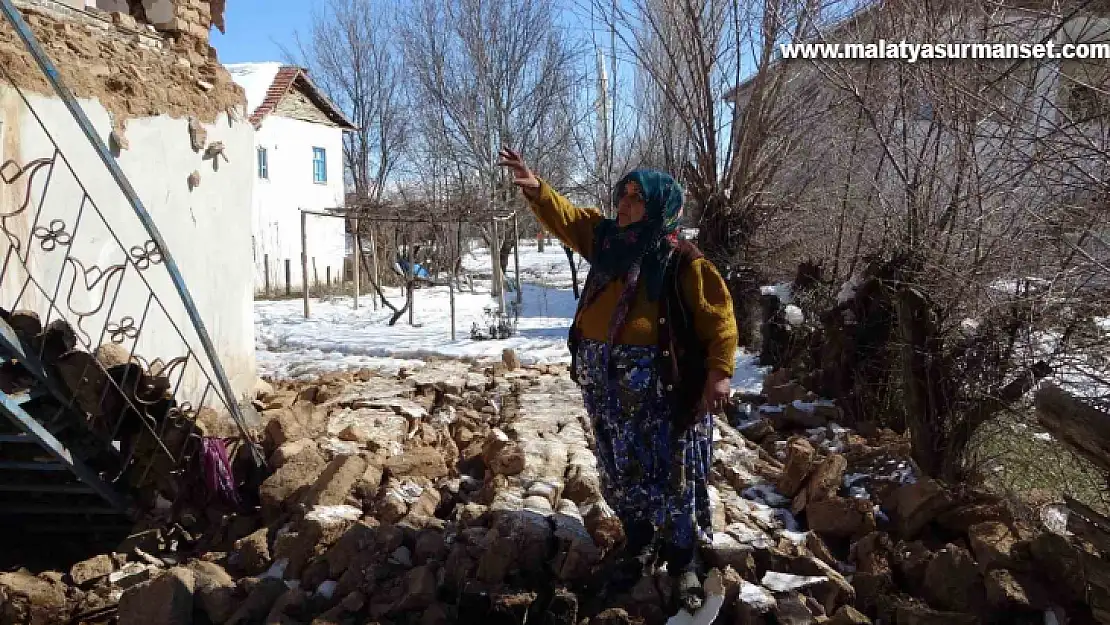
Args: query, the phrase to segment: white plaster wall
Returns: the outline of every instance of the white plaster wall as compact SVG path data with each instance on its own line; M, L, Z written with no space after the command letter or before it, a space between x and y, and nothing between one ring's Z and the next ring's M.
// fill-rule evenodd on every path
M106 322L120 322L128 315L144 327L136 338L121 336L123 347L149 360L187 356L191 350L201 358L190 362L181 381L185 398L198 406L205 384L206 357L163 263L153 265L141 272L126 262L128 251L149 239L138 219L60 100L30 95L29 100L72 167L72 171L58 158L46 186L46 169L33 178L0 185L0 215L7 215L6 230L20 234L20 245L32 277L49 293L57 288L62 312L73 324L80 318L73 311L91 313L79 323L81 337L95 347L111 340L103 331ZM255 383L250 210L254 168L253 129L247 121L229 121L225 115L206 127L208 142L223 141L227 158L216 165L191 149L186 120L161 117L128 120L125 133L130 148L123 150L118 161L161 232L184 277L237 396L246 397ZM36 158L50 157L54 147L39 124L9 87L0 87L0 142L3 159L25 164ZM9 252L10 242L0 238L0 252L9 258L0 287L0 306L34 310L45 318L49 308L44 297L33 288L24 289L27 275ZM87 281L95 282L100 272L119 264L126 268L88 289L60 245L52 251L42 249L42 241L30 236L37 221L40 227L56 220L75 236L67 251L90 272ZM83 109L106 141L111 129L109 113L96 101L80 101ZM200 174L200 185L191 191L186 178L195 170ZM25 196L31 198L30 206L19 212ZM91 201L82 202L82 184ZM36 219L40 197L44 208ZM104 222L114 229L118 244ZM159 300L148 298L151 288ZM210 395L204 404L215 406Z
M260 293L265 287L265 260L268 256L271 291L283 293L285 288L285 259L291 261L291 285L297 291L302 286L300 209L321 211L342 206L344 202L342 129L274 115L265 118L256 134L256 145L268 149L269 180L258 179L256 166L251 174L255 182L253 205L255 286ZM309 216L306 223L309 263L309 285L317 276L323 284L330 266L333 281L337 281L341 275L345 250L344 224L342 219L327 217ZM316 184L313 180L313 147L325 148L327 155L327 184ZM316 270L313 276L313 257Z

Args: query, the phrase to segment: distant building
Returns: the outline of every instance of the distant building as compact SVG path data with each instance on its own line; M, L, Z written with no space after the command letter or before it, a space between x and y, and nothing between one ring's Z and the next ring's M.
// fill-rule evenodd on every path
M267 284L267 270L272 291L284 290L286 281L286 262L290 264L290 283L295 290L302 286L300 210L326 211L344 206L343 133L355 129L354 125L313 83L304 68L271 62L226 65L233 78L246 92L249 119L256 129L253 186L253 246L256 292L261 292ZM307 232L309 284L324 283L328 276L335 282L341 278L346 246L344 224L342 219L310 216L307 223Z

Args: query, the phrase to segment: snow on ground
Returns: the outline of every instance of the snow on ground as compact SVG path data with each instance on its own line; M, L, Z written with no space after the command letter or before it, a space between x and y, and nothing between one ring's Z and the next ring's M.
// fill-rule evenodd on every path
M520 250L521 279L524 283L521 310L515 336L501 340L472 340L471 325L488 326L487 309L496 309L496 301L489 294L490 257L488 249L477 249L464 256L463 268L473 276L486 276L474 281L475 292L456 292L456 340L451 341L450 293L447 287L420 288L415 292L414 325L409 326L407 312L391 327L387 323L392 313L387 307L373 308L371 297L361 296L359 309L354 311L351 297L311 299L309 320L304 318L302 300L255 301L257 361L260 375L282 378L309 378L326 372L367 368L393 372L402 367L414 369L431 357L469 358L481 361L499 360L504 348L513 348L523 363L566 363L571 359L565 341L577 303L572 294L569 263L561 245L548 245L541 254L534 241L523 241ZM733 386L743 392L759 392L765 371L756 364L755 355L739 352ZM386 295L396 306L404 303L401 289L386 289ZM583 282L589 265L576 255L579 285ZM516 293L506 293L507 303L512 301Z

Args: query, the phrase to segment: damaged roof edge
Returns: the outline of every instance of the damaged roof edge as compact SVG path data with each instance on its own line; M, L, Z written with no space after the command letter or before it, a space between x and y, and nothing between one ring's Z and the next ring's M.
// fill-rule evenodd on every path
M308 98L334 123L345 131L353 131L358 129L338 106L333 103L313 82L305 68L292 65L282 65L269 83L264 98L254 110L249 112L249 120L257 128L268 115L273 112L294 87L299 85Z

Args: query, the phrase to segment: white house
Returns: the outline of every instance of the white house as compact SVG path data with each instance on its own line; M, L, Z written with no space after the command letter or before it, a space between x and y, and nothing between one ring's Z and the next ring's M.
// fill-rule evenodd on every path
M161 233L182 274L237 396L249 396L256 382L250 255L250 186L239 183L254 174L253 129L244 118L244 96L210 54L208 28L221 20L222 1L157 0L169 17L153 24L138 2L134 12L107 12L90 0L17 0L16 4L101 138L111 146L117 161ZM65 105L42 78L26 50L5 22L0 30L0 53L23 69L0 77L0 218L0 258L7 258L0 273L0 308L30 310L46 321L64 318L76 329L79 346L87 351L111 342L150 362L187 358L178 395L195 406L215 404L208 380L212 373L184 306L173 287L162 256Z
M271 292L285 292L287 274L291 288L300 289L304 278L301 265L301 210L325 211L342 207L344 203L343 133L356 127L313 83L303 68L275 63L228 64L227 69L246 93L249 118L255 127L255 171L252 179L255 282L256 293L270 286ZM346 239L343 219L310 215L307 220L308 282L312 285L339 280L342 274Z

